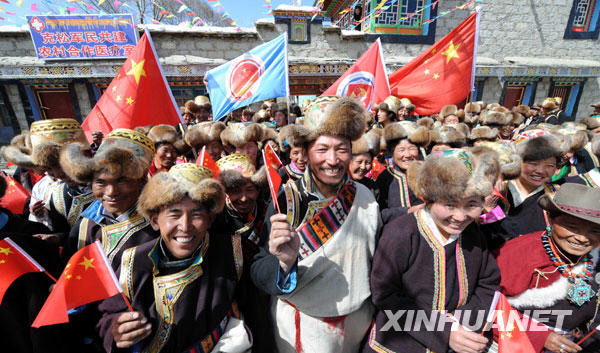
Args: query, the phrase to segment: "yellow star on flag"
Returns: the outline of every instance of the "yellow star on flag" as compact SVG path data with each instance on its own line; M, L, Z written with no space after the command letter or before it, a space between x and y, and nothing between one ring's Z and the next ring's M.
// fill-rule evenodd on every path
M121 101L121 96L119 95L116 96L116 101L119 102Z
M135 101L130 97L129 96L126 100L127 104L132 105L132 103Z
M132 64L131 68L127 73L127 75L134 75L137 84L140 84L139 83L141 76L146 76L146 72L145 72L143 67L145 62L144 58L141 62L137 63L133 60L131 60Z
M72 275L71 274L67 274L66 277L68 279L72 278Z
M427 68L424 72L425 75L428 75L430 72L429 68L428 70Z
M81 280L81 276L77 275L76 278L77 280Z
M112 88L112 92L115 92L117 90L117 86L113 86Z
M5 260L0 260L0 264L2 264L6 262Z
M455 57L458 58L459 58L459 56L457 52L461 44L460 42L458 45L454 46L453 41L451 41L449 46L447 50L443 52L442 51L442 55L446 55L447 56L446 63L449 63L451 59Z
M433 78L437 80L438 79L440 75L436 73L433 75Z
M508 338L512 338L512 334L513 333L510 332L506 333L506 334Z
M88 259L88 258L84 256L83 258L84 260L78 264L84 266L86 271L89 267L94 268L96 267L93 264L94 258Z
M12 253L13 253L10 248L11 247L4 248L0 247L0 254L8 255Z
M8 184L10 186L15 186L16 185L15 181L11 180L10 180Z

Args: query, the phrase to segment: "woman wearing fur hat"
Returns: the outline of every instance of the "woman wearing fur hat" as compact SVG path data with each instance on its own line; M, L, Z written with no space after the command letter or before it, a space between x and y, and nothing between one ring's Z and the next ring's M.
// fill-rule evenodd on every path
M359 139L364 134L368 113L355 99L347 97L320 96L307 109L305 126L311 129L308 145L309 162L304 176L295 182L284 185L277 198L280 214L272 203L269 207L263 230L267 241L252 263L252 278L259 288L273 296L271 311L274 315L276 344L278 352L356 352L371 323L373 311L368 280L370 264L380 223L378 206L371 192L361 184L348 178L347 172L351 157L351 142Z
M424 162L413 162L408 171L412 189L425 200L425 207L417 212L396 218L385 226L373 260L371 275L372 300L378 311L365 348L369 352L447 352L451 349L457 352L483 352L489 339L474 331L482 327L468 328L464 325L473 324L466 315L454 317L456 311L489 309L500 280L500 273L493 257L487 248L484 236L478 229L476 222L482 211L484 198L491 193L499 171L497 159L486 156L476 159L467 151L452 149L431 154ZM400 309L419 314L423 313L436 324L437 331L415 328L408 322L404 322L409 315L403 315L395 322L401 330L390 328L388 311L396 313Z
M411 101L409 98L402 98L400 99L401 105L397 112L397 117L398 121L416 121L416 116L412 115L416 107L415 106Z
M389 96L382 102L378 106L377 115L377 119L376 123L378 128L385 128L389 124L397 120L397 111L402 107L402 102L397 97L393 96Z
M597 255L591 255L600 246L600 221L596 216L600 210L598 203L600 196L600 190L581 185L566 183L553 195L545 194L537 200L539 206L548 213L549 226L544 230L522 236L508 242L500 249L497 260L502 276L500 290L508 299L512 307L522 313L530 313L534 310L544 310L551 315L545 315L542 322L530 320L525 331L536 352L578 352L582 348L572 342L600 324L600 316L598 312L598 276L594 281L594 268L598 261ZM595 348L586 347L588 352L598 352L598 335L587 340L584 345L595 343ZM554 314L562 311L570 314L561 316Z
M147 135L150 140L154 143L155 154L151 165L148 172L150 176L162 171L167 171L178 162L178 154L183 154L185 151L185 143L179 136L175 128L169 125L157 125L150 129Z
M443 107L438 116L439 121L444 125L453 125L457 124L461 122L459 118L459 111L456 105L447 105ZM462 117L464 117L464 111L461 110Z
M160 233L160 237L140 244L125 251L120 262L119 272L124 291L136 312L129 312L123 298L113 297L102 302L99 308L102 313L99 327L105 351L113 352L132 347L137 351L160 352L214 351L221 352L244 352L252 348L251 339L245 328L236 303L236 291L238 284L235 255L231 237L209 230L216 215L223 208L225 196L222 186L212 178L212 173L205 167L184 163L174 167L168 172L161 172L151 178L140 196L138 211L149 220L153 228Z
M70 177L79 182L89 184L96 199L82 214L71 230L68 249L73 252L100 239L111 264L116 269L120 262L120 256L125 249L155 238L157 234L146 219L136 211L138 198L147 179L147 172L153 157L154 143L144 135L135 131L126 129L117 129L109 133L92 159L88 157L86 146L79 144L71 144L61 153L60 162L65 171Z
M374 158L376 158L380 151L380 143L381 137L378 131L372 130L362 136L356 141L352 142L352 158L348 170L350 178L366 186L373 194L377 200L378 194L377 186L374 180L366 175L371 171Z
M469 137L470 143L474 146L476 146L483 142L494 142L498 140L498 129L494 128L493 129L488 126L479 126L473 128L470 133Z
M428 147L430 153L441 151L446 149L461 148L466 145L466 138L469 134L469 130L467 124L458 124L456 125L449 125L439 126L430 131L431 142Z
M295 181L302 177L305 171L308 162L307 145L310 134L310 130L302 125L291 124L282 128L278 136L279 142L282 152L287 154L289 160L288 164L279 169L279 174L282 179L282 184L286 183L290 180Z
M537 199L546 192L551 193L555 192L555 188L550 182L552 177L561 165L565 151L559 139L548 132L541 130L528 130L515 137L517 151L522 160L522 167L519 177L506 183L503 193L510 206L507 217L501 221L505 229L512 228L509 232L514 237L545 229L547 222L544 212L537 204Z
M200 123L189 128L184 139L187 145L200 153L203 147L214 162L224 156L224 151L221 139L221 133L226 127L223 122L218 121L216 122L206 122Z
M416 211L423 202L416 196L409 186L406 174L406 170L411 162L417 160L422 159L420 148L428 145L430 137L428 129L411 122L400 122L389 125L384 129L383 136L387 149L392 155L392 163L386 170L379 175L376 181L377 187L379 194L377 199L381 212L384 225L396 217L403 214Z

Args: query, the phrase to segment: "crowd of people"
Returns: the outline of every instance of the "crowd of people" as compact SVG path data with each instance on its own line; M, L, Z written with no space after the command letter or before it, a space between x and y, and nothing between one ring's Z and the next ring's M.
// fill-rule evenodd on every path
M77 120L61 119L36 121L0 151L4 159L17 166L13 176L32 196L21 215L0 207L0 239L10 237L57 278L74 252L99 240L131 306L119 295L69 311L69 324L30 327L54 284L41 272L22 276L9 287L0 306L0 333L5 351L10 352L497 352L502 333L494 326L473 323L478 315L459 315L466 311L488 313L499 291L529 325L523 329L536 352L600 352L600 332L580 344L576 343L600 324L600 260L600 103L594 104L595 114L578 122L568 122L558 97L530 106L520 105L510 109L495 103L469 102L462 107L448 105L432 116L418 116L410 99L390 96L369 111L350 97L322 96L298 106L266 101L257 112L248 107L234 111L221 121L212 121L210 99L201 95L181 106L182 122L179 126L159 125L92 133L90 144ZM271 196L263 152L269 146L283 162L278 171L283 183ZM411 323L422 314L437 324L433 329ZM531 314L538 310L568 313L541 318ZM0 197L7 191L6 180L0 177ZM206 165L205 159L215 160L216 169Z

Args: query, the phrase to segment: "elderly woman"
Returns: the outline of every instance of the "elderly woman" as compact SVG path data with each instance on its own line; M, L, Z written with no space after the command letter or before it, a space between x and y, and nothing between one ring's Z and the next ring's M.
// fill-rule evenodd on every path
M487 338L462 326L453 315L456 310L484 310L489 308L500 279L500 273L491 253L487 250L485 239L475 222L481 213L484 198L491 193L500 169L496 158L490 154L481 155L476 159L469 152L453 149L433 154L423 163L413 161L408 171L409 180L417 195L425 200L425 209L396 218L385 226L374 257L371 273L371 285L372 299L378 311L365 351L386 352L446 352L451 349L457 352L482 352L488 343ZM418 329L405 322L408 315L401 316L396 322L401 329L386 329L389 310L396 314L399 310L424 312L428 320L435 322L437 330Z
M416 210L416 208L410 209L423 203L414 193L409 186L406 175L406 171L410 162L420 159L420 147L426 146L429 142L429 131L424 127L419 127L415 124L411 122L399 122L390 125L384 129L383 135L386 145L387 150L392 153L392 165L379 175L376 181L377 187L379 194L377 199L382 215L383 222L385 223L398 216Z
M136 312L128 312L123 298L113 297L104 301L99 308L102 313L99 329L106 352L116 352L133 346L133 351L166 352L212 351L219 352L243 352L251 348L251 339L246 331L235 301L238 279L236 272L235 259L240 255L232 245L232 236L209 231L215 216L224 206L225 196L222 185L212 178L212 173L205 167L187 163L175 166L170 171L156 174L149 182L141 194L138 206L139 212L149 219L154 229L160 233L160 238L149 241L129 249L124 253L119 269L124 291Z
M374 180L368 177L367 174L371 171L373 160L379 153L380 149L380 141L381 137L377 131L371 130L359 139L352 142L352 158L348 170L350 177L354 180L366 186L370 190L371 190L376 198L378 194L377 186Z
M549 226L543 231L528 234L507 242L500 250L497 261L502 277L499 289L508 299L512 307L522 313L536 309L556 312L561 309L571 314L562 316L552 315L544 315L544 323L532 322L525 326L527 334L536 352L548 351L566 353L578 352L581 348L571 340L579 337L579 328L588 331L598 326L600 320L597 313L598 299L598 284L594 277L594 267L598 260L590 253L600 245L600 220L597 216L600 211L600 190L578 184L566 183L554 195L546 194L539 198L538 203L549 215Z

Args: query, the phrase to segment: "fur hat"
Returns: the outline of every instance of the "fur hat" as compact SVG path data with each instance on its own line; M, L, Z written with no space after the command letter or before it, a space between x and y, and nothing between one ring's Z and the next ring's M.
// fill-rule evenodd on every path
M520 105L513 107L512 111L520 114L527 118L531 116L530 111L531 110L529 106L525 105Z
M600 116L597 116L593 117L583 118L582 123L586 125L589 130L593 130L599 127L600 127Z
M61 150L59 161L65 173L72 179L80 183L88 183L92 181L95 173L106 171L116 175L125 176L135 179L141 178L145 176L151 164L155 150L152 141L146 136L136 131L127 129L116 129L107 135L93 158L88 144L74 143L67 146Z
M551 131L551 132L561 139L567 150L571 152L575 152L582 149L589 141L588 135L586 131L571 129L572 128L557 127Z
M375 131L372 130L362 135L359 139L352 142L352 154L357 155L365 153L370 153L372 157L377 156L380 150L380 142L381 136Z
M213 179L212 173L208 168L194 164L188 163L174 165L168 172L161 172L152 177L145 186L139 198L137 209L140 214L147 218L154 214L159 213L163 207L179 202L186 197L198 202L212 215L219 213L223 209L225 202L225 195L223 187L217 180Z
M404 106L402 102L399 98L392 95L384 99L384 101L379 104L378 109L393 113L393 114L397 114L397 112L400 108Z
M405 97L400 99L401 105L401 107L405 108L410 112L414 111L416 107L412 102L410 99Z
M480 103L476 102L470 102L466 104L465 105L464 110L466 114L473 114L477 115L481 113L482 107Z
M74 142L87 143L84 133L79 123L73 119L51 119L36 121L31 124L31 129L29 133L24 133L14 138L9 145L2 150L2 154L7 161L24 168L43 167L55 167L59 166L59 152L62 146Z
M387 148L392 148L403 139L407 139L412 143L418 146L423 147L427 146L431 140L430 132L425 126L419 126L413 122L404 121L388 124L383 131L383 135Z
M514 111L513 110L510 114L512 117L509 123L511 125L519 126L520 125L524 122L525 118L525 116L518 112Z
M424 162L416 161L410 164L407 171L408 181L410 187L418 197L422 197L427 203L443 200L452 201L474 196L485 197L492 193L494 184L497 179L500 169L498 160L492 154L484 153L475 158L471 152L457 149L450 149L431 154Z
M185 152L186 147L184 142L179 136L176 129L172 125L160 124L152 127L148 132L147 137L155 144L155 148L162 144L170 144L174 146L179 153Z
M226 125L223 122L217 121L215 122L204 122L194 125L190 126L187 131L184 138L186 144L191 147L198 149L205 145L215 141L221 142L221 135L222 131L226 129Z
M416 123L418 126L422 126L425 127L430 130L433 129L435 123L433 118L428 117L424 117L417 120Z
M263 128L260 124L254 123L232 123L223 130L221 134L221 140L224 145L230 145L236 147L241 147L248 142L255 142L258 144L263 138Z
M308 141L311 134L310 130L305 127L301 125L293 124L283 126L279 134L278 141L280 147L282 151L287 152L293 147L306 147Z
M469 136L469 140L473 141L482 139L485 140L496 140L498 137L498 130L495 128L491 128L487 126L481 126L477 127L474 127Z
M509 124L512 119L512 116L513 115L498 111L490 110L480 115L480 120L483 125L498 125L503 126Z
M198 105L192 100L190 100L186 102L184 108L184 113L195 114L199 113L202 108Z
M596 156L600 156L600 135L598 135L593 137L590 143L591 145L591 152Z
M219 159L216 163L220 170L218 177L218 180L224 185L226 192L237 190L249 181L261 188L265 187L267 183L266 168L263 166L257 171L249 156L243 153L235 153Z
M457 126L448 125L444 125L436 128L431 131L431 138L432 144L446 144L452 147L463 147L466 143L466 134L457 128Z
M452 115L456 115L458 110L457 106L455 105L445 105L441 110L438 117L439 117L439 119L443 121L447 116Z
M541 160L553 157L560 161L565 153L567 152L568 146L564 145L560 139L546 131L542 130L528 130L523 132L522 132L515 137L515 142L518 154L519 154L524 162Z
M271 118L271 115L265 109L261 109L253 115L252 120L253 122L258 123L268 122Z
M547 97L543 102L541 106L543 108L551 110L551 111L559 108L561 103L562 103L562 98L558 97Z
M340 98L334 101L323 102L318 112L312 105L319 102L319 98L328 98L329 96L320 97L308 107L310 111L307 115L305 126L311 129L310 141L314 141L318 137L322 135L337 136L346 138L352 141L356 140L361 137L366 129L366 123L369 117L367 111L354 98L348 97Z
M471 149L471 152L475 155L488 151L492 151L496 154L500 164L501 172L505 180L510 180L519 177L521 173L521 165L522 163L521 158L517 153L513 144L509 144L497 142L483 141Z

